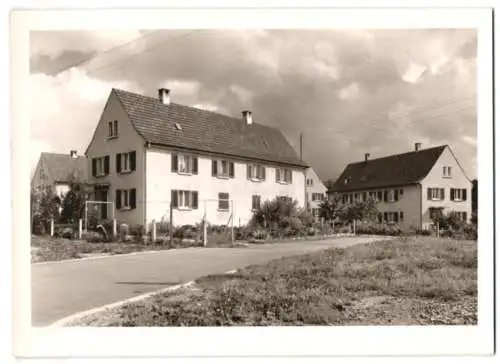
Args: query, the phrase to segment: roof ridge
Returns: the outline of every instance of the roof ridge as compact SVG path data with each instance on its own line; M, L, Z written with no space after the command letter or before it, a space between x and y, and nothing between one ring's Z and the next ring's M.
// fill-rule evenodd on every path
M434 150L442 148L445 148L449 145L445 144L443 145L437 146L424 149L420 149L419 151L412 151L396 154L389 155L381 157L370 159L366 161L362 161L352 162L347 165L353 165L367 162L376 161L384 159L406 155L408 155L416 153L420 153Z
M193 106L187 105L172 102L169 104L193 110L197 112L208 113L219 116L235 120L236 121L243 122L243 120L234 116L228 115L213 111L199 108ZM138 93L116 88L112 88L113 91L116 91L126 93L153 100L157 102L160 101L156 98L151 96L145 95ZM261 127L268 128L275 130L279 130L277 128L252 121L252 125L257 125Z

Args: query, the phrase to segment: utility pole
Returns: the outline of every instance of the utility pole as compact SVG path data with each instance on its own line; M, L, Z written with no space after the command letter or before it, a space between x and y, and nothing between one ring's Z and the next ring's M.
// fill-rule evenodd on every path
M302 162L303 158L303 135L304 134L300 133L300 159Z

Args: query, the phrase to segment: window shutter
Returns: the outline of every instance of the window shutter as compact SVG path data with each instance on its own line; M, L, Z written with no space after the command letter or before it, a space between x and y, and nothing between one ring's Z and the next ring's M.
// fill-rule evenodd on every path
M388 221L388 213L386 212L385 211L383 217L384 215L384 221Z
M118 127L117 120L114 120L114 128L113 132L116 137L118 134Z
M394 192L394 200L397 201L398 201L399 197L399 191L396 189Z
M251 165L249 164L247 164L247 179L251 179Z
M261 166L262 172L262 180L266 180L266 168L265 166ZM259 196L259 201L260 201L260 197ZM259 203L260 206L260 202Z
M171 156L171 171L173 172L177 172L178 170L178 155L176 153L172 153Z
M463 221L467 222L467 212L463 212Z
M178 207L177 194L177 190L171 190L171 204L173 208L177 208Z
M453 201L455 197L455 189L451 188L450 189L450 201Z
M388 192L386 189L384 192L384 202L387 202L388 200Z
M110 160L109 156L105 156L104 161L104 169L105 175L108 175L109 173L109 160Z
M196 191L192 191L192 208L194 209L198 209L198 192Z
M132 210L136 208L136 189L134 188L129 191L129 204Z
M116 156L116 171L118 174L121 170L121 153L117 153Z
M279 182L279 168L276 168L276 173L275 171L276 175L276 182Z
M432 190L433 189L429 188L427 190L427 199L430 200L432 199Z
M441 195L439 196L441 196L441 200L444 200L445 198L445 192L444 188L441 188L440 191Z
M135 171L136 169L136 153L137 152L134 151L130 152L130 167L131 171Z
M467 199L467 189L463 189L462 192L462 197L465 202Z
M96 158L92 158L92 176L94 176L95 177L97 173L96 168L97 170L96 162L97 164Z
M229 174L231 178L234 178L234 162L230 162L229 165Z
M217 160L212 160L212 176L217 176Z
M394 220L396 223L399 222L399 217L398 213L393 213L394 217Z
M290 183L294 182L292 180L292 174L293 176L292 171L291 169L287 171L289 172L289 178L288 182Z
M121 209L122 205L121 207L121 190L116 190L116 209Z
M196 175L197 173L198 175L198 159L197 157L193 157L192 160L193 166L192 173Z
M400 221L402 222L404 219L404 213L401 211L399 215L400 215L399 218Z

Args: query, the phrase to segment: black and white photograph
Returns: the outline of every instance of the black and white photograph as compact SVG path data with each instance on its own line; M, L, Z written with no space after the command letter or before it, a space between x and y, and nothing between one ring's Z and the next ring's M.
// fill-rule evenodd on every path
M493 351L493 263L492 32L491 9L450 9L447 17L442 10L389 10L310 10L294 21L293 10L213 12L213 21L192 9L183 14L167 10L154 12L109 11L15 11L11 17L12 37L18 36L19 72L12 72L14 112L13 173L18 172L14 193L23 196L12 205L23 221L15 221L14 280L25 288L14 306L19 327L31 332L18 350L48 356L48 331L67 341L81 329L113 328L124 335L139 330L184 328L161 335L180 341L203 328L224 328L224 338L240 338L244 328L247 342L269 340L274 329L285 328L296 338L315 328L334 331L337 338L376 337L361 353L389 353L388 344L380 346L384 335L398 336L407 343L393 348L397 353L410 353L413 332L423 339L422 352L434 354L452 347L461 354ZM73 349L53 342L52 356L71 355ZM323 354L347 354L356 344L342 348L324 347ZM184 346L175 346L140 355L174 352L181 356ZM283 353L284 335L268 353ZM451 342L437 348L431 341L444 336ZM79 356L99 352L90 347L76 350ZM124 340L121 345L125 357L134 351ZM206 342L192 353L211 353ZM485 194L478 205L479 181ZM237 346L225 349L234 354Z

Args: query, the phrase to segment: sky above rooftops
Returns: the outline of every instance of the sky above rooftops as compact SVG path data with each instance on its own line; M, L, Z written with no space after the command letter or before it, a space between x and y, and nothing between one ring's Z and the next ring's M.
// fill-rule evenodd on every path
M133 30L109 31L48 31L32 32L30 53L32 105L31 128L33 168L41 151L67 153L73 149L84 152L90 140L110 91L113 87L156 97L158 87L170 88L172 101L238 117L245 108L253 111L253 121L279 128L298 151L301 132L304 136L303 156L323 180L337 177L348 163L361 161L368 152L372 158L411 151L415 142L421 142L423 148L446 144L450 146L471 179L477 176L476 69L476 32L472 30L433 29L433 30L216 30L151 31Z

